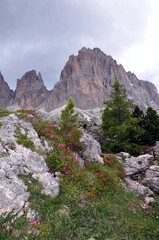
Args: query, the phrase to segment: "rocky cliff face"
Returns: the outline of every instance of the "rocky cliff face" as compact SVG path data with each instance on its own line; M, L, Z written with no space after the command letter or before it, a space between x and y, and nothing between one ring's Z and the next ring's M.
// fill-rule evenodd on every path
M123 86L124 84L128 97L128 98L132 99L136 104L140 105L143 109L151 106L157 110L159 110L159 96L156 88L152 83L145 81L139 80L133 73L125 71L122 65L118 65L116 61L110 56L108 56L101 51L100 49L96 48L92 50L90 49L83 48L79 51L78 56L71 55L69 59L61 73L60 81L54 86L54 88L45 103L45 110L50 111L65 104L68 96L71 96L74 100L77 107L83 109L92 109L103 106L103 102L108 99L111 88L115 80L118 80Z
M0 73L0 107L9 106L9 105L14 108L20 107L25 108L39 108L48 112L50 112L55 109L59 108L64 105L67 101L68 96L71 96L74 100L77 108L84 110L92 110L103 107L104 101L108 99L113 83L117 80L125 87L128 98L132 100L143 109L146 109L149 105L159 112L159 95L155 86L151 82L139 80L134 73L124 71L123 66L118 64L112 57L107 55L97 48L92 49L82 48L79 52L77 56L71 55L69 59L61 73L60 81L56 83L52 91L48 91L45 86L40 73L37 75L35 69L24 74L22 78L17 80L17 85L14 98L13 93L9 88L2 75ZM13 96L12 102L10 101Z
M37 75L35 69L24 74L24 76L20 79L17 80L17 84L16 88L15 95L13 102L13 105L17 105L20 107L26 108L28 107L32 107L36 108L37 107L48 97L49 93L44 85L44 83L42 77L40 73Z
M8 105L10 101L13 97L14 92L10 89L8 85L4 80L3 76L2 75L0 71L0 105L1 107L5 107L8 106Z

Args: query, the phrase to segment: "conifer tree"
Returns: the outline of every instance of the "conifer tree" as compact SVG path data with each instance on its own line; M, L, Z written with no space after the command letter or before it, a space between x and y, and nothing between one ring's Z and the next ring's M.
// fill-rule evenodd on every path
M72 98L70 96L68 99L68 102L65 108L65 109L62 110L60 120L60 129L65 132L67 132L77 127L78 125L78 114L75 114L74 109L75 105Z
M143 119L142 124L143 129L145 130L145 134L143 136L143 143L152 145L153 144L157 141L159 140L159 117L157 113L153 108L149 107L148 108L146 114Z
M143 129L139 126L137 118L132 118L132 113L133 103L129 100L127 98L125 90L123 86L117 81L115 81L110 94L110 98L111 99L106 102L106 106L103 113L102 118L102 125L103 135L106 139L106 143L104 147L110 149L115 152L126 151L133 154L134 154L140 151L139 150L137 143L140 139L143 133Z
M130 110L132 107L132 103L131 101L127 99L124 87L117 81L115 81L114 86L113 84L112 89L110 95L110 100L109 100L104 104L106 104L106 108L104 110L102 117L102 128L105 134L109 136L113 136L112 132L115 131L116 127L122 124L125 120L130 119L131 115L131 111Z
M135 118L141 118L142 119L144 115L143 111L142 111L138 105L135 105L132 113L132 117Z

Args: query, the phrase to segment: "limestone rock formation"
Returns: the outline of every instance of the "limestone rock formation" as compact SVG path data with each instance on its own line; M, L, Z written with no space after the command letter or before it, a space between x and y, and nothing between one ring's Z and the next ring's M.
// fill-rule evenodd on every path
M153 194L153 192L147 187L143 185L136 181L131 180L130 178L126 178L127 188L127 190L133 192L137 195L143 195L152 196Z
M22 78L17 80L17 84L15 93L13 98L13 93L5 82L1 74L0 75L0 106L9 106L12 108L39 108L43 113L51 112L56 109L59 109L67 103L68 96L72 97L78 109L84 111L95 111L99 108L99 114L104 102L108 99L113 83L117 80L125 87L128 98L132 100L144 110L149 106L150 106L159 112L159 95L155 86L151 82L139 80L134 73L128 72L125 71L122 65L118 64L111 56L105 54L98 48L91 49L83 48L79 51L77 56L72 55L62 70L59 82L56 83L52 91L48 91L44 85L40 72L37 76L36 70L32 70L24 74ZM87 112L82 112L82 115L87 115ZM91 113L89 112L88 119Z
M156 165L152 166L146 171L145 176L144 183L148 186L153 190L157 192L159 192L159 166L154 166Z
M4 80L3 76L2 75L0 71L0 107L5 107L9 105L10 101L13 97L14 92L10 89L8 85Z
M125 153L121 152L117 157L119 161L123 163L126 177L125 179L127 184L126 189L133 192L138 195L142 195L151 196L155 193L152 192L158 192L159 190L159 166L155 165L156 161L153 155L147 154L141 155L137 157L133 157L128 154L129 153ZM149 199L151 203L153 199Z
M159 95L155 86L151 83L147 81L143 81L138 79L134 73L128 72L125 71L122 65L117 64L117 62L110 56L108 56L99 49L98 48L90 49L82 48L79 52L77 56L71 55L69 59L61 73L60 80L54 87L50 95L45 103L45 110L50 111L65 104L68 96L71 96L74 100L77 107L83 109L94 109L98 107L103 107L104 100L107 100L112 86L115 80L118 80L125 87L128 97L144 109L151 106L157 110L159 110Z
M39 72L38 76L35 70L32 70L24 74L24 76L20 79L17 80L17 84L16 88L15 95L13 102L13 104L23 108L36 108L48 97L49 93L49 92L44 85L44 83L42 77L40 73Z
M0 128L0 214L5 213L9 213L13 212L15 214L19 213L23 209L27 203L29 197L29 193L27 191L27 187L24 183L19 177L20 174L25 174L31 176L36 179L42 184L44 193L54 196L58 195L59 191L59 182L58 177L55 178L52 174L48 172L48 168L45 162L44 157L35 152L30 149L23 146L17 143L16 135L17 133L17 126L20 132L27 135L27 137L34 141L34 144L37 150L45 150L36 132L33 128L31 124L22 120L13 114L6 117L1 117L0 120L2 126Z
M100 156L101 150L100 144L90 135L86 133L84 133L80 139L80 140L84 145L87 148L83 151L82 155L82 159L86 161L95 162L99 162L103 163L103 158Z
M143 154L145 155L141 155L137 157L134 157L129 155L129 156L125 158L124 164L125 172L126 176L131 176L135 174L140 174L142 172L146 171L151 164L153 162L154 158L153 156L148 154Z

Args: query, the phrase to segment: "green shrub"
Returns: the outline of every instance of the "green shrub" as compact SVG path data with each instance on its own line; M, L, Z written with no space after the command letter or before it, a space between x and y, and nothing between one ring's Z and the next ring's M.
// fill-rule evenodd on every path
M17 143L22 145L27 148L30 148L31 150L35 150L34 142L26 136L28 135L26 134L18 134L17 136L16 134L17 139Z
M78 114L75 114L74 109L75 105L72 98L70 96L68 99L68 102L65 108L65 109L62 110L60 120L60 129L64 132L70 131L77 128L78 124Z
M28 121L32 122L33 118L36 117L37 113L35 109L20 109L16 111L16 115L20 118L25 120Z
M12 113L8 110L4 108L0 108L0 117L8 116L8 115Z

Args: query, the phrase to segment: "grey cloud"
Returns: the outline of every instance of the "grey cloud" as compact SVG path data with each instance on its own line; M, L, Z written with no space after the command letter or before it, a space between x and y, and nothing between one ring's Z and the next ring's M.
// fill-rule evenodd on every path
M94 47L100 47L104 52L120 59L120 53L125 49L139 41L141 42L148 12L148 0L132 0L134 1L121 0L71 0L0 0L0 50L1 54L0 63L0 69L11 87L15 88L16 79L21 77L27 70L34 69L41 72L47 87L52 88L55 82L59 80L60 71L61 71L70 54L77 54L78 50L84 46L93 48Z

